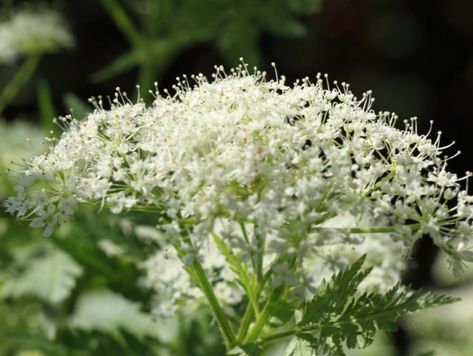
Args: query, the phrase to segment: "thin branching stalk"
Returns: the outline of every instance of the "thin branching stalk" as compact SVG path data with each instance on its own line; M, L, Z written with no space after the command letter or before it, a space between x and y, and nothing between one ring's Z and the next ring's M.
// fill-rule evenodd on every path
M16 96L21 89L27 82L34 72L39 62L41 57L36 55L34 55L29 57L25 60L20 68L12 79L0 93L0 115L6 107Z

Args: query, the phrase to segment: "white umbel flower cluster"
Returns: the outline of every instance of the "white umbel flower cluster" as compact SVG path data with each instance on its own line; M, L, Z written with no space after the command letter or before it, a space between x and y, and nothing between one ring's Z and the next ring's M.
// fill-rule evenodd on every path
M35 54L41 54L55 52L62 48L67 48L72 46L74 42L72 36L68 30L61 16L56 11L45 9L26 9L15 12L9 19L0 23L0 63L4 63L9 64L15 61L20 57Z
M78 201L109 207L114 214L129 209L155 211L159 219L158 227L165 239L161 250L145 264L149 268L148 283L161 293L162 309L171 310L200 295L183 268L197 258L201 261L219 295L227 305L237 303L243 295L233 273L213 242L216 236L247 265L248 271L262 278L270 268L273 286L288 285L301 299L310 296L323 278L366 253L368 262L376 267L365 287L384 290L396 283L405 264L403 260L416 240L427 234L448 254L457 270L471 257L473 198L459 186L463 179L446 171L447 159L442 153L439 134L434 140L417 133L415 118L406 122L403 130L395 127L397 118L394 114L373 112L371 92L357 99L345 83L331 85L319 74L313 83L307 78L288 86L283 76L267 81L265 72L252 72L243 64L227 73L218 66L211 82L201 75L178 79L174 94L157 95L152 106L131 102L119 90L110 110L103 109L100 99L96 104L97 108L85 121L71 120L69 129L48 152L30 161L17 185L17 195L6 202L8 211L38 227L44 226L46 236L58 225L71 218ZM169 246L179 247L180 257L167 250Z

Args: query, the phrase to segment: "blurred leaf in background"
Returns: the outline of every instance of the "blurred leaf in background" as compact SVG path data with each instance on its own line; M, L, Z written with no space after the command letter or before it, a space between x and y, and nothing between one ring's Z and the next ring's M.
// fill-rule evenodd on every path
M53 305L61 303L70 296L72 290L75 286L77 280L83 272L83 269L69 256L63 252L46 244L41 244L40 242L32 245L25 251L16 251L18 263L17 268L23 270L20 274L7 280L3 288L3 296L7 298L19 298L25 296L33 296Z
M299 36L305 34L305 29L298 17L317 11L321 0L269 0L261 1L247 0L237 1L215 0L162 0L158 1L148 0L100 0L100 2L128 42L131 49L117 58L109 65L93 74L92 78L96 81L106 80L135 67L139 67L139 83L145 95L151 88L153 82L161 77L169 65L183 50L200 43L211 43L225 56L227 64L234 65L241 56L251 65L260 65L262 61L260 45L261 34L270 34L278 36Z
M460 302L449 305L442 306L428 311L423 311L406 319L403 323L410 334L412 338L412 354L414 355L431 351L433 355L464 356L470 356L473 351L473 340L472 336L473 328L473 284L468 286L464 286L454 291L449 291L449 294L461 298Z
M440 253L437 257L433 266L432 274L436 284L443 288L448 288L450 296L451 295L462 299L456 303L435 308L429 311L423 311L415 315L410 316L404 319L402 324L412 337L412 352L414 355L430 351L435 355L462 356L468 356L472 354L473 350L473 268L469 265L464 274L460 279L454 279L447 269L447 259L444 253Z

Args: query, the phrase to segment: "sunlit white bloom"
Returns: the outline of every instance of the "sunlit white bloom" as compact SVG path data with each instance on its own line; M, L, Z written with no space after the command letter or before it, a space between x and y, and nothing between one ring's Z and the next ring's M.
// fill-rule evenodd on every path
M185 271L196 259L200 261L223 304L235 304L245 295L215 241L221 240L253 275L269 277L268 286L287 285L297 297L306 298L316 291L323 277L347 265L364 253L375 270L364 283L363 288L385 290L398 282L413 243L427 233L448 255L456 271L460 270L470 247L473 215L472 199L461 187L462 178L447 172L440 135L433 139L417 133L416 119L405 121L403 130L396 127L397 115L384 112L376 114L371 108L372 100L370 91L356 98L344 83L333 87L319 74L313 83L306 78L289 87L283 76L267 81L265 72L250 73L244 64L227 73L219 66L211 82L201 75L179 80L174 93L163 96L158 93L152 106L130 102L126 96L118 91L111 109L104 109L100 100L85 122L64 118L70 127L47 153L31 160L19 182L19 194L6 202L7 210L37 226L46 226L45 234L72 215L73 200L109 207L114 214L129 209L154 211L158 217L162 249L146 263L148 285L157 290L160 312L165 313L199 299L201 295Z
M32 54L41 54L55 52L62 48L72 47L74 41L72 36L66 27L61 17L58 13L51 10L43 9L30 9L19 11L15 13L8 19L0 23L0 63L11 63L18 59L19 57Z

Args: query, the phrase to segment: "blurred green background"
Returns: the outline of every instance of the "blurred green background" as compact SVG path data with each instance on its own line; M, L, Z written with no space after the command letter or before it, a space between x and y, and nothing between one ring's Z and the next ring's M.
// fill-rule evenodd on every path
M434 131L442 130L444 143L457 142L451 153L461 150L464 154L450 163L450 169L461 175L473 168L470 134L473 130L473 12L473 1L347 0L105 0L4 1L0 2L0 22L5 21L19 9L53 8L62 15L74 39L74 47L41 55L37 65L0 114L0 201L13 192L7 168L16 168L9 163L42 151L41 139L51 130L59 132L51 119L72 112L80 119L91 109L86 100L91 96L112 95L117 86L133 96L139 83L142 96L149 101L148 91L157 80L161 89L170 87L177 76L201 72L210 76L215 64L235 65L241 58L270 72L273 60L290 81L319 72L330 73L330 79L349 82L354 93L372 89L376 98L374 109L394 111L402 118L418 115L420 132L428 131L430 120L434 120ZM64 226L49 239L40 238L40 232L18 224L9 216L0 211L0 355L218 355L223 352L213 324L202 311L190 316L177 315L169 320L156 319L149 312L153 297L140 281L144 277L139 263L156 247L146 227L154 224L152 216L112 216L104 212L82 209L74 222ZM445 262L426 238L415 250L405 282L417 287L438 289L463 298L461 303L428 311L401 321L397 332L392 335L380 335L372 349L360 351L357 355L427 355L431 350L437 355L473 355L473 273L470 269L462 280L453 280L445 269ZM0 65L0 93L8 86L31 56L26 55L16 61ZM270 354L278 355L277 347Z

